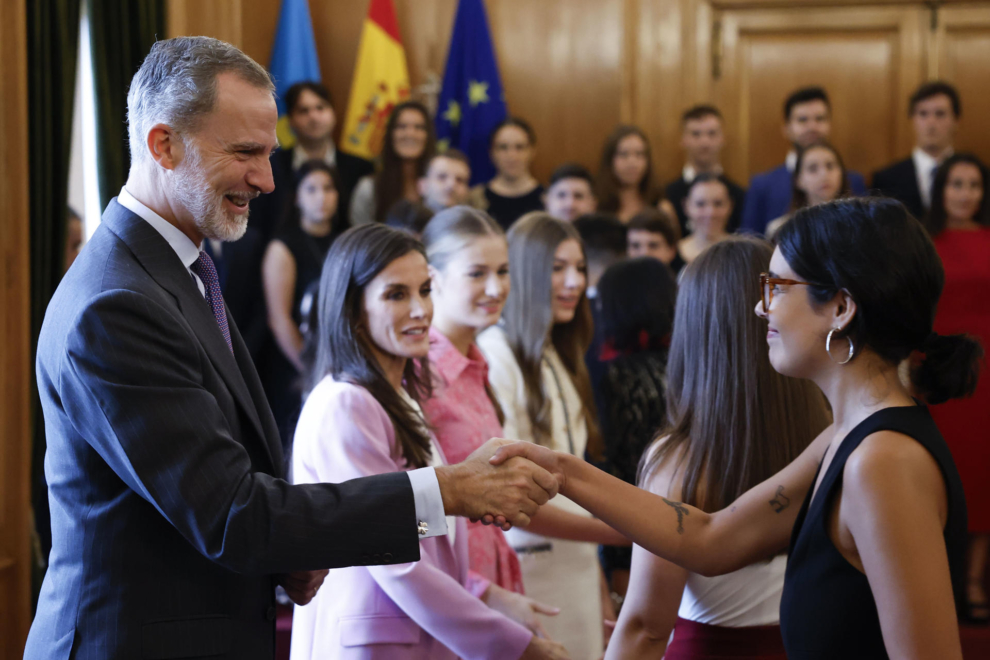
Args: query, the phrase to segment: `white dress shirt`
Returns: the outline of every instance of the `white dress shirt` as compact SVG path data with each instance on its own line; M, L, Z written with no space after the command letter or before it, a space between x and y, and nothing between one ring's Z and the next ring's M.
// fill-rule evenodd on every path
M292 165L293 171L299 170L303 164L312 159L301 145L297 143L293 150L293 161ZM335 145L330 141L327 150L319 159L324 161L328 166L336 166L336 152Z
M932 188L934 180L934 173L942 161L953 153L950 149L939 159L933 157L919 147L915 147L912 153L912 157L916 171L917 183L923 205L927 210L931 205L931 200Z
M439 486L434 467L427 467L408 472L413 491L418 530L420 538L425 538L448 534L448 527ZM124 187L117 198L117 202L149 223L168 243L176 253L185 268L196 283L201 295L205 296L205 286L198 276L190 269L191 265L199 258L200 248L183 232L132 196Z

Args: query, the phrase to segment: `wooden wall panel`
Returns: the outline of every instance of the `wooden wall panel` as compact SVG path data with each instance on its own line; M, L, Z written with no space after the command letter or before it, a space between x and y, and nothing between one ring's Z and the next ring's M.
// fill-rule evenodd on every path
M21 658L30 622L30 464L31 428L29 414L30 370L29 252L28 209L27 78L26 3L21 2L1 2L0 7L0 59L4 66L4 75L0 77L0 185L0 308L0 399L0 554L0 660Z
M779 164L790 146L782 134L782 105L788 94L796 88L814 83L827 89L832 103L832 141L843 155L848 167L867 174L910 150L913 138L903 109L904 100L922 80L922 10L909 6L865 8L838 7L810 9L784 8L730 9L720 11L722 50L721 77L713 83L713 97L725 112L727 127L726 169L739 181ZM714 63L709 59L705 66L711 68Z
M990 133L986 119L990 114L990 89L986 83L990 78L990 6L977 7L946 7L940 10L938 42L937 76L952 83L959 89L963 110L956 142L957 150L974 152L985 162L990 162Z

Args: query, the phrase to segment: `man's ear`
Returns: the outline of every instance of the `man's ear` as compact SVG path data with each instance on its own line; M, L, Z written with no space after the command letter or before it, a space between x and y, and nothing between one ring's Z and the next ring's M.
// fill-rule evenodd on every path
M158 123L150 129L147 136L147 146L152 159L166 170L174 170L182 160L184 156L184 146L174 129L166 124Z

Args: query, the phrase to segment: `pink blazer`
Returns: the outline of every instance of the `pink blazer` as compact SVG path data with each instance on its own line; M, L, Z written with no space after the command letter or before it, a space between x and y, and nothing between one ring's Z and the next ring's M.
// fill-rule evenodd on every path
M466 521L457 518L454 543L446 535L422 540L420 562L332 570L315 598L308 606L294 608L290 658L294 660L338 659L343 660L497 659L515 660L521 656L533 636L528 629L487 607L471 590L473 586L468 571L468 543ZM395 443L394 429L384 409L366 389L327 377L312 391L303 408L295 434L292 461L294 483L340 482L363 476L407 470Z

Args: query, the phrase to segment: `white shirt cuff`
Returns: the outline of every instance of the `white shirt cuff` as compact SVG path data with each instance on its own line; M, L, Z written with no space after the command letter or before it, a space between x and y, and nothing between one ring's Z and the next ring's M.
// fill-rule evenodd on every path
M414 496L417 529L420 539L445 535L449 532L438 481L433 466L410 471L408 473Z

